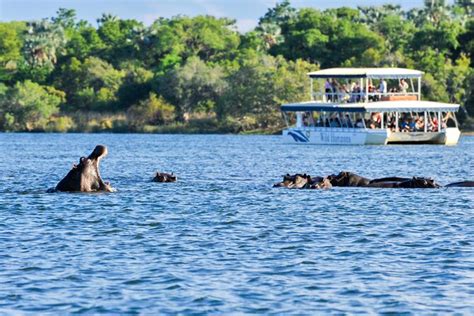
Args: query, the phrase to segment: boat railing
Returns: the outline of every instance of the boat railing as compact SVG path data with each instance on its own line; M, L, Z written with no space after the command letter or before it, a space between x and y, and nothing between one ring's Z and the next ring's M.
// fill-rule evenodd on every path
M314 100L330 103L336 102L343 103L367 102L378 101L399 101L403 100L414 101L419 100L419 94L416 92L371 92L367 93L363 92L334 92L330 93L314 92L312 95Z

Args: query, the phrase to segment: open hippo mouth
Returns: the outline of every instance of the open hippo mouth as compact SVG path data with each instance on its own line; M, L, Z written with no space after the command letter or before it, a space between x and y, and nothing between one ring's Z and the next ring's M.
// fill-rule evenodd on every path
M101 145L97 145L91 154L87 157L81 157L78 164L73 165L73 167L69 172L57 185L55 189L56 191L75 192L94 192L101 191L114 192L115 190L111 187L109 183L103 181L100 175L99 168L100 160L107 155L108 151L106 146Z

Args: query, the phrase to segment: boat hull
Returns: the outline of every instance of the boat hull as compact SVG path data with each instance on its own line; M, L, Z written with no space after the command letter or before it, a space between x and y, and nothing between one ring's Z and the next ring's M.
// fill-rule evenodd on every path
M430 132L394 133L389 130L356 128L335 128L315 127L313 128L290 128L283 130L283 137L285 141L290 143L305 144L336 145L375 145L398 144L431 144L454 145L458 142L460 135L459 129L455 128L449 128L439 133Z

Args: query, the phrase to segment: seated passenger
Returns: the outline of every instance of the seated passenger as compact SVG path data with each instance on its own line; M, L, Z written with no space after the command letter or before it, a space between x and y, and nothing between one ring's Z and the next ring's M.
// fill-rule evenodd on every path
M352 128L354 127L350 118L348 114L346 114L345 117L345 123L347 127Z
M336 116L333 116L330 121L330 127L341 127L339 120Z
M363 119L358 119L356 123L356 128L364 128L364 124L362 120Z
M409 124L408 120L404 119L401 124L400 126L400 130L403 132L409 132L410 130Z
M409 126L409 130L411 131L415 131L416 125L416 123L414 119L410 119L408 124Z
M416 121L415 128L416 131L424 131L424 121L423 117L419 117Z

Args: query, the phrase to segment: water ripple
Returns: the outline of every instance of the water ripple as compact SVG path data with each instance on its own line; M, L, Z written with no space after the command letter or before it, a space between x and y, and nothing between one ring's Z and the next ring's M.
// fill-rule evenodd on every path
M281 144L279 137L262 136L58 134L0 134L0 285L0 314L34 313L177 314L374 314L474 314L474 196L470 189L398 190L345 188L322 191L301 191L270 188L284 174L298 172L323 175L348 169L370 177L397 175L402 176L432 176L443 184L474 178L474 137L464 137L457 147L425 146L372 146L363 147L323 146L305 147ZM100 143L109 145L109 156L102 162L102 175L119 190L114 194L47 194L44 190L55 185L75 161ZM150 183L150 179L156 170L176 172L180 182L168 184Z

